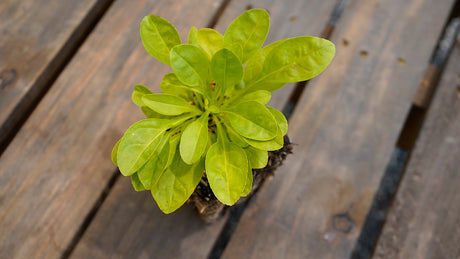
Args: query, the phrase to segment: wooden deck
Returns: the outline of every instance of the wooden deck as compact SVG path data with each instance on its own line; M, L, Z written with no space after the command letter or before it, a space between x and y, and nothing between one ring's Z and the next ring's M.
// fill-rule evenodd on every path
M330 258L460 258L460 43L459 24L452 18L460 14L460 1L450 0L154 0L91 0L69 1L34 0L1 0L0 9L0 258ZM160 80L169 69L146 54L138 34L141 18L150 13L169 19L184 37L191 26L212 27L223 33L231 20L248 8L265 8L271 13L271 26L267 43L288 37L308 35L327 37L336 44L337 54L329 68L317 78L305 83L289 85L274 94L270 105L289 113L295 102L288 134L295 144L294 153L258 193L247 202L247 207L240 206L215 223L205 224L200 220L191 206L185 206L171 215L163 215L148 192L135 193L128 178L122 177L110 160L110 150L129 125L143 117L142 113L131 101L132 86L141 82L158 93Z

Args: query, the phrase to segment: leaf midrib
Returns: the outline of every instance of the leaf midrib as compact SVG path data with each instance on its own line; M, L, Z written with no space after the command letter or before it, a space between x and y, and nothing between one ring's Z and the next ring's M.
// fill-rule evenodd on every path
M311 53L309 53L303 56L297 58L292 62L291 62L288 64L279 68L279 69L273 71L261 77L248 86L248 89L257 83L259 83L266 79L268 77L285 69L287 67L291 66L295 63L296 65L298 62L298 60L305 59L306 57L313 56L313 54L315 54L321 51L322 49L327 47L328 46L324 46L318 49L317 49ZM261 72L262 73L263 71L263 67ZM264 64L266 60L267 59L265 59Z

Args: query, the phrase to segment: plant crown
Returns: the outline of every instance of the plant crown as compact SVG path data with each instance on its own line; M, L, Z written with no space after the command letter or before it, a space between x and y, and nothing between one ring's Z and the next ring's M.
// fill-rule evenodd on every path
M267 152L283 148L283 137L287 131L287 121L282 113L273 108L265 106L270 99L271 93L287 83L307 80L318 75L328 66L335 54L335 47L330 41L316 37L304 36L280 40L261 48L269 31L269 14L263 9L253 9L243 13L230 24L224 35L212 29L191 27L186 44L182 44L178 31L170 22L158 16L148 15L142 20L140 32L143 44L147 52L160 61L171 66L173 72L165 75L160 85L162 93L153 93L144 85L135 85L132 97L133 102L140 107L147 118L133 124L116 144L112 152L112 159L124 176L130 176L136 191L150 190L160 209L165 213L173 212L188 200L205 172L213 193L223 204L232 205L242 196L249 194L252 186L252 169L265 167L268 160Z

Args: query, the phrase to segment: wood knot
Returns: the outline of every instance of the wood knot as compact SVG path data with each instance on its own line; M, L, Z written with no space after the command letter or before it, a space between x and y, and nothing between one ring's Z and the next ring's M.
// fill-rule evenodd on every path
M456 91L457 93L458 98L460 98L460 85L457 85Z
M355 227L355 223L347 211L344 213L338 213L332 216L332 221L331 219L333 229L339 232L346 234L350 233L354 228Z
M15 80L17 76L17 71L13 68L9 69L6 69L0 72L0 90L1 90L12 84Z

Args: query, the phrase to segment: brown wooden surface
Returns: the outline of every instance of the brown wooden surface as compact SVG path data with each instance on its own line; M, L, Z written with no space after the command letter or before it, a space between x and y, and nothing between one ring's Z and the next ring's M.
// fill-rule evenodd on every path
M420 136L389 214L375 251L374 258L460 258L460 230L458 226L460 217L460 193L458 189L460 185L460 170L458 161L460 157L460 96L457 91L460 86L460 40L452 53L429 111Z
M114 144L130 124L143 117L142 113L130 100L133 84L142 83L157 91L163 75L169 71L168 67L155 60L146 53L142 46L139 34L139 25L142 17L150 13L160 14L175 23L182 34L186 35L191 25L205 26L207 17L213 14L223 1L217 0L174 1L137 1L121 0L115 2L69 64L0 158L0 258L58 258L68 245L116 169L110 159L110 153ZM197 228L193 223L182 221L186 225L190 224L190 231ZM153 198L147 200L154 206ZM147 238L151 233L143 233ZM124 192L121 197L129 195Z
M74 252L73 258L80 258L106 256L110 256L122 258L134 258L138 257L155 258L204 258L208 255L220 229L224 223L224 219L208 227L199 221L191 207L182 208L171 215L165 216L156 208L149 193L140 195L132 191L128 180L123 179L113 190ZM281 5L278 1L254 3L253 8L262 7L277 10L277 12L271 12L272 27L269 33L270 37L269 41L274 41L282 38L305 34L319 34L322 28L326 24L330 14L336 2L335 0L325 1L321 0L313 1L309 4L317 9L306 10L304 1L296 0L290 0ZM247 3L240 1L233 1L225 10L216 28L223 33L230 22L246 9ZM306 18L299 18L300 22L291 23L289 17L296 15L287 12L301 8L305 9ZM280 96L271 104L281 109L287 98L282 92ZM314 22L316 12L322 12L321 18ZM131 203L135 203L130 206L122 206ZM284 101L281 96L285 96Z
M407 1L363 1L350 1L331 38L337 45L337 56L325 73L311 82L291 120L289 134L295 144L294 153L283 167L279 169L273 181L265 185L252 202L242 218L224 254L224 258L348 258L352 249L393 148L406 115L447 16L454 1L417 0Z
M142 83L158 93L160 80L170 69L148 55L141 45L138 27L143 16L152 13L164 17L177 26L184 40L190 26L206 27L221 7L226 6L215 28L223 33L230 21L248 8L266 8L271 14L271 28L267 43L291 36L321 35L338 0L285 1L267 0L144 0L140 1L116 0L64 70L0 158L0 258L57 258L75 244L71 258L206 258L226 219L209 225L202 223L189 204L171 215L164 215L156 206L149 192L135 193L128 178L120 176L110 187L116 169L110 160L110 152L115 142L132 123L142 118L142 113L130 100L133 85ZM321 76L309 83L291 120L289 134L295 143L295 153L252 201L224 253L224 258L347 258L354 244L429 59L454 0L350 0L332 36L337 48L337 55L330 68ZM376 258L410 258L414 257L443 258L459 258L460 232L456 226L460 212L460 198L456 191L459 184L458 167L460 122L458 93L452 84L458 84L459 51L457 46L430 113L377 250ZM0 2L0 150L14 124L22 120L28 105L32 106L72 55L98 15L112 0L84 0L77 3L49 1L7 1ZM290 85L272 95L270 105L282 110L294 86ZM81 239L75 238L85 223L90 224ZM100 207L96 206L105 193L109 194ZM95 211L95 218L88 218Z
M55 74L64 64L74 50L86 31L100 11L109 1L103 0L62 1L44 0L1 0L0 5L0 133L0 152L4 148L14 129L45 90Z
M132 188L130 178L122 177L116 184L83 237L72 254L70 258L193 258L206 258L220 231L225 221L225 218L211 224L204 223L189 203L174 213L166 215L160 211L154 202L150 192L136 193Z

